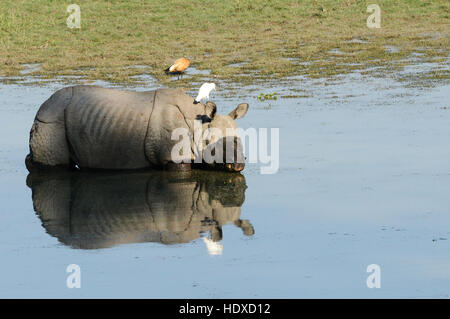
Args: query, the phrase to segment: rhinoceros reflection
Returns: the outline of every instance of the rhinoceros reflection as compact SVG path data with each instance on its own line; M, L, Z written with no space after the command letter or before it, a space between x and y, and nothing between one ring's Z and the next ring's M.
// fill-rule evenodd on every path
M245 198L245 178L241 175L213 172L180 172L174 173L164 172L88 173L63 171L31 173L27 179L27 184L32 190L33 208L41 220L43 226L50 235L57 237L59 241L74 248L91 249L110 247L126 243L149 242L160 242L164 244L186 243L200 237L202 233L210 232L210 237L204 241L211 253L220 253L221 246L217 242L222 239L222 225L232 222L247 235L252 235L254 231L252 225L246 220L240 219L241 207Z

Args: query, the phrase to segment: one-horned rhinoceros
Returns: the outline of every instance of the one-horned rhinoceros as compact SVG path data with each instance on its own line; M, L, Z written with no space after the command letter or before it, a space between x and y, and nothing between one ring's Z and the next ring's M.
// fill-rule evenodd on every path
M244 116L248 109L248 104L243 103L227 115L216 114L216 105L212 102L193 104L194 100L180 89L158 89L153 91L139 92L104 88L93 86L74 86L58 90L46 101L41 106L36 116L30 132L30 152L26 159L27 168L31 171L51 167L58 167L100 169L136 169L149 168L176 169L205 168L222 169L230 171L241 171L245 166L242 146L235 120ZM174 138L172 133L176 128L187 131L188 147L178 151L182 159L173 160L173 149L179 144L182 137ZM210 132L215 130L222 134L202 134L200 139L193 134L200 127L201 132ZM204 153L209 148L214 160L204 160ZM221 152L216 152L218 144L222 147Z

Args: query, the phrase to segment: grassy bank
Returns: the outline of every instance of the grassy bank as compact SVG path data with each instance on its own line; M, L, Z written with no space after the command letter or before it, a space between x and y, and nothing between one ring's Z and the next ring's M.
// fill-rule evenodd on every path
M133 76L144 72L153 76L163 83L168 84L169 79L162 71L176 58L183 56L190 57L194 69L211 70L211 76L228 81L247 83L260 79L273 79L294 75L307 75L313 77L329 76L375 65L383 65L392 70L391 61L404 61L395 65L399 68L413 52L419 53L423 60L431 59L445 63L449 48L450 2L443 0L377 1L341 0L306 1L220 0L197 1L191 0L138 0L134 1L116 0L107 1L83 0L70 1L50 0L1 0L0 5L0 76L18 76L25 63L40 63L43 67L31 74L49 78L64 75L77 75L89 79L102 79L115 82L131 82ZM381 29L369 29L366 25L367 5L376 2L381 8ZM65 23L69 14L65 10L71 2L81 6L81 29L69 29ZM448 78L448 73L438 73L430 76ZM387 50L385 46L393 46L395 50Z

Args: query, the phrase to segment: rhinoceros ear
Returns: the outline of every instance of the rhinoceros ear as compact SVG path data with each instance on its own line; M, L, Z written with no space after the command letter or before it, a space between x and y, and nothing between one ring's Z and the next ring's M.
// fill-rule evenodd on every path
M236 109L229 113L229 115L233 120L238 119L244 117L248 110L249 106L249 104L247 103L242 103L238 105Z
M217 107L215 103L208 101L205 105L205 111L207 116L211 119L213 118L216 113L217 109Z

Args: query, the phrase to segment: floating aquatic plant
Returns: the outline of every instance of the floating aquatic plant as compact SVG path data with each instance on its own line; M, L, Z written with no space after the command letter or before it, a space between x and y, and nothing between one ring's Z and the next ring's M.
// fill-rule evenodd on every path
M272 100L277 100L277 92L272 92L274 93L260 93L257 97L259 101Z

